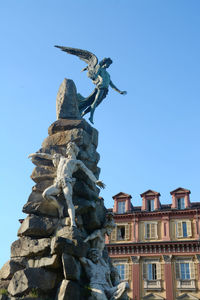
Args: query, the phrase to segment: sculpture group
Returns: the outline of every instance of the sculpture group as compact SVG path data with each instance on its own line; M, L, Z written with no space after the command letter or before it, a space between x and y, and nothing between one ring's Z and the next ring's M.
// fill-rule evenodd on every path
M75 48L59 46L54 46L56 47L61 49L61 50L70 54L78 56L82 60L84 61L89 65L81 71L87 71L87 75L92 81L96 87L92 93L86 98L78 94L79 102L78 107L79 105L79 110L82 116L90 112L89 120L93 125L94 121L93 119L94 115L95 108L104 100L108 93L109 86L119 93L124 95L128 92L122 91L117 88L111 80L110 76L106 69L112 64L111 58L105 58L98 63L98 58L92 53L86 50L79 49Z
M49 127L49 136L43 141L41 149L35 153L30 154L29 157L36 166L33 171L31 177L35 183L27 202L22 211L28 215L22 223L18 231L18 239L11 245L11 258L0 271L0 290L4 289L8 292L2 300L16 300L32 298L32 292L36 293L35 300L112 300L116 299L127 300L128 283L121 280L118 272L108 255L105 245L105 238L110 235L115 226L112 213L108 213L104 205L103 199L99 196L100 188L105 188L105 184L99 178L100 170L97 165L100 157L96 150L98 143L98 131L91 126L79 116L90 112L89 122L93 123L93 117L95 109L106 96L109 85L121 94L126 94L115 87L111 80L110 76L106 70L112 62L109 58L103 59L99 64L95 55L88 51L73 48L56 46L64 51L77 56L89 64L84 70L88 70L88 76L96 86L94 91L87 99L76 93L76 88L72 80L64 79L58 94L57 116L62 116ZM67 117L64 115L67 108Z
M114 287L111 278L111 272L110 267L103 257L103 252L105 248L105 237L110 235L115 225L112 214L107 214L106 220L103 227L94 231L84 239L84 243L90 242L90 249L88 252L87 257L80 257L79 259L85 271L90 283L89 285L91 292L91 300L108 300L120 299L129 287L127 282L118 282ZM80 168L89 178L93 182L99 187L104 188L105 186L102 181L96 179L94 175L85 165L82 161L77 159L79 149L75 142L68 142L66 149L66 157L59 154L37 153L30 154L28 158L44 158L52 161L54 166L56 167L56 176L53 184L44 190L43 194L43 198L52 203L58 210L58 214L60 219L64 217L63 211L64 207L61 205L56 197L62 192L64 195L68 209L68 213L70 218L70 227L76 227L75 216L75 210L73 202L73 187L76 179L71 176Z

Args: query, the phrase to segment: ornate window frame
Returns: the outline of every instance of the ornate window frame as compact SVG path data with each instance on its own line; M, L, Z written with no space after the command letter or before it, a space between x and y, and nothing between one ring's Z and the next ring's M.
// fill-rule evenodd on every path
M145 239L149 239L147 240L154 239L158 239L158 222L156 221L145 221L144 224L144 231L145 229L144 235Z
M117 266L122 265L124 266L124 278L120 280L122 281L120 282L127 281L131 280L130 275L130 265L128 259L112 259L112 262L114 266L115 267L119 270L117 267ZM120 272L119 275L121 275Z
M187 290L192 291L196 290L195 281L195 265L192 257L180 257L175 259L175 272L177 283L177 289L182 290ZM182 272L181 268L181 264L189 264L190 278L181 278L181 272Z
M144 288L146 290L154 290L161 291L162 287L161 286L161 266L160 259L153 259L148 258L143 261L143 272ZM155 264L156 266L156 279L149 279L148 276L147 271L148 273L148 265L153 265Z

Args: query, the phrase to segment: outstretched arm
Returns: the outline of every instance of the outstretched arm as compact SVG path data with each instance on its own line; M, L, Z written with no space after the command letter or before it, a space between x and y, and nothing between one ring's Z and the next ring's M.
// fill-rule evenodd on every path
M84 241L85 242L90 241L88 240L92 240L96 238L100 235L100 230L95 230L94 232L87 237Z
M117 88L110 79L110 85L114 90L123 95L126 95L128 93L126 91L122 91Z
M92 171L88 169L83 162L79 160L78 163L79 167L90 179L92 181L101 188L105 188L105 184L101 181L96 179L96 178L92 172L90 172Z
M43 158L51 160L53 159L53 156L51 154L43 153L33 153L29 155L28 158L32 158L31 159L39 157L37 158Z

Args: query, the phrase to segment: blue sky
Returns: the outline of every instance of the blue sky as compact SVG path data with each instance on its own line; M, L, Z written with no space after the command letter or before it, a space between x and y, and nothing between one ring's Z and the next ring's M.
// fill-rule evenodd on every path
M28 154L38 150L47 134L48 127L56 120L55 107L56 95L60 84L65 77L73 79L80 93L86 96L95 88L84 73L79 72L86 65L77 58L66 54L53 47L56 44L86 49L96 54L99 58L112 57L113 63L109 70L112 80L121 90L127 90L128 94L123 96L110 89L108 96L95 112L95 126L99 132L99 143L98 150L101 156L100 164L101 172L100 178L106 183L107 187L101 194L104 198L106 207L113 207L112 196L121 191L131 194L133 205L141 205L140 193L150 189L161 192L161 203L171 203L170 191L180 186L191 189L191 201L199 201L200 137L199 105L200 93L200 4L199 0L122 0L97 1L91 0L76 0L72 1L62 0L8 0L0 2L0 34L1 38L0 89L1 113L0 123L1 133L1 166L0 170L1 186L1 207L0 230L1 234L0 267L9 259L11 243L17 239L18 219L23 218L22 207L26 202L34 184L30 178L34 165L27 159Z

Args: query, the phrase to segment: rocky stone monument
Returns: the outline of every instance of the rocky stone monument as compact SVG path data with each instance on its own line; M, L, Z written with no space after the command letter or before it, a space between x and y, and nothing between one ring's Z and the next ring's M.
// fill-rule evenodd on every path
M108 256L105 246L105 236L110 234L115 225L111 214L108 214L104 205L104 201L99 195L99 188L104 188L103 182L98 180L100 171L97 165L100 157L97 151L98 139L98 131L89 125L80 115L80 97L77 93L75 85L72 80L64 79L59 89L56 101L57 120L48 129L48 137L43 141L42 146L36 153L29 155L35 167L30 178L35 182L27 202L22 209L27 216L22 222L18 232L18 238L11 246L11 259L0 269L0 300L7 300L94 300L101 300L128 299L126 295L128 284L120 281L119 275Z

